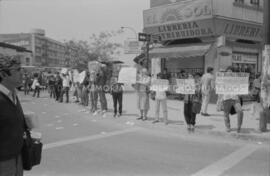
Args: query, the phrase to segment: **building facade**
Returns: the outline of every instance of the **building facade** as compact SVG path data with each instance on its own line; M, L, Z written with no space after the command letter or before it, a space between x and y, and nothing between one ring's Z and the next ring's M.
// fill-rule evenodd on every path
M66 56L65 46L64 44L58 41L57 41L45 36L45 30L36 29L29 33L4 34L0 34L0 41L14 45L20 46L32 51L33 59L31 64L32 66L49 67L63 67L67 66L67 57L71 57L67 55Z
M21 64L23 66L30 66L32 62L32 52L29 50L28 50L25 48L14 45L9 44L1 42L0 43L0 54L7 56L15 56L20 58Z
M144 23L144 32L159 38L159 47L154 47L150 50L149 55L152 60L152 67L159 67L162 69L166 68L171 73L172 77L178 77L181 71L193 72L205 72L208 66L214 67L215 71L225 68L232 65L236 70L253 74L261 71L262 65L262 48L261 44L263 36L262 32L263 14L263 0L150 0L150 9L143 11Z

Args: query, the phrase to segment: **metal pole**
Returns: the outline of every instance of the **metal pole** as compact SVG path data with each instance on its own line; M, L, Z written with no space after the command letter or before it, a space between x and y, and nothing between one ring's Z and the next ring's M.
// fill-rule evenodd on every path
M263 23L264 39L264 45L269 45L270 43L270 34L269 36L270 29L270 25L269 21L270 17L269 11L270 9L270 5L269 0L264 0L263 4L264 8L263 15Z

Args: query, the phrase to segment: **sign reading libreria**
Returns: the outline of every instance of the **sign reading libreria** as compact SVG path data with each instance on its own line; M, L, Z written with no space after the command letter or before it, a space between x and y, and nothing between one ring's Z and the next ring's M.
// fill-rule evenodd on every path
M249 74L247 73L227 73L220 72L216 73L216 94L221 94L242 95L247 95L249 92Z

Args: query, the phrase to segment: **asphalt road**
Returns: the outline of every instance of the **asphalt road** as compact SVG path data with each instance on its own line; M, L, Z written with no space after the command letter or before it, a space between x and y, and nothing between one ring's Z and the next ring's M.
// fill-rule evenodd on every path
M116 119L112 117L112 113L108 112L106 117L94 116L85 110L85 108L73 103L60 103L48 98L47 94L42 93L40 98L34 98L20 94L21 102L25 111L31 111L35 112L39 115L40 123L40 131L42 132L44 145L43 156L41 165L34 167L32 171L24 173L28 176L117 176L165 176L169 175L182 176L269 176L270 168L270 148L268 144L220 137L214 137L196 133L190 134L185 130L184 126L179 130L163 124L154 125L150 122L137 121L134 115L128 114Z

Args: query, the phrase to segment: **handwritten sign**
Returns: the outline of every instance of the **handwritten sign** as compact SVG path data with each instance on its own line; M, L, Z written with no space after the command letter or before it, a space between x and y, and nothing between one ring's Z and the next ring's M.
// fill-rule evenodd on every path
M154 79L151 83L151 85L150 90L157 91L167 91L169 88L169 81L165 79Z
M176 88L176 93L183 94L195 94L195 80L193 79L176 79L177 89Z
M62 68L61 70L61 74L67 74L68 73L68 69L66 68Z
M223 94L240 95L245 95L249 93L249 74L247 73L227 73L219 72L217 73L216 74L216 93L219 94Z
M86 71L84 71L80 73L78 77L78 81L81 85L82 84L86 76Z
M121 68L120 72L119 73L118 79L118 83L123 83L132 84L136 83L137 73L137 72L136 68L130 67L124 67L126 68Z

